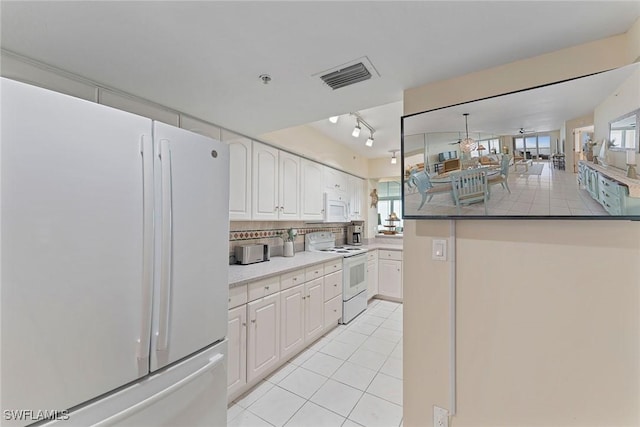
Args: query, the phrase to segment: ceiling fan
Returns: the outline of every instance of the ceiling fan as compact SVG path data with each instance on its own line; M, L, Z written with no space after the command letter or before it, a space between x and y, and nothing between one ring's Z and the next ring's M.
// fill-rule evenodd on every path
M525 130L525 129L521 127L518 132L521 135L535 133L537 132L534 130Z

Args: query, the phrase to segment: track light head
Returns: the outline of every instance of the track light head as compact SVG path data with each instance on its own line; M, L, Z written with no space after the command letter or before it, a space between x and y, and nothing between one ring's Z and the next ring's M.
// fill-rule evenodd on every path
M372 135L366 140L365 144L367 147L371 147L373 146L374 140L373 135Z
M359 120L353 130L352 135L354 137L359 137L361 129Z
M333 116L329 118L329 121L334 124L338 122L339 118L339 116Z

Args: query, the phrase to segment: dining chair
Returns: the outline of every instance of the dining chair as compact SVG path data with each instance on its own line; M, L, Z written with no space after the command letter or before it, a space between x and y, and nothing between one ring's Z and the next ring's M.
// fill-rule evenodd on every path
M462 204L468 204L480 202L484 202L485 215L488 215L487 209L488 191L487 168L476 168L474 169L469 169L458 172L451 173L452 190L455 203L457 208L458 214L460 214L460 208Z
M500 174L493 177L489 178L488 182L490 186L498 184L501 184L504 189L508 189L507 190L510 194L511 192L508 185L507 177L508 179L510 161L511 159L510 155L504 154L501 159Z
M409 186L415 186L422 197L422 199L418 209L419 210L423 207L426 201L430 201L435 193L446 192L450 192L452 188L450 184L436 185L433 184L428 174L424 171L419 171L421 172L412 173L408 181Z

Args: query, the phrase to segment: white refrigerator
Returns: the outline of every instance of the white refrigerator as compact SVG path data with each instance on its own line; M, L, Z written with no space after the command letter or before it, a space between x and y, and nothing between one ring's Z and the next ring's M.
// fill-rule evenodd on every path
M1 425L22 426L34 423L69 426L108 425L154 426L226 425L226 351L227 307L229 155L226 144L143 117L3 78L0 84L1 99L1 308Z

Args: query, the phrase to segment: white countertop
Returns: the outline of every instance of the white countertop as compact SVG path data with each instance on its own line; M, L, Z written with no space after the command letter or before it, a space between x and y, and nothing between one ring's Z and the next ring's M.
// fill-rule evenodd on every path
M338 254L333 254L321 252L309 252L305 251L295 253L294 257L272 257L270 261L246 265L229 265L228 283L230 287L236 286L248 282L284 273L309 266L314 264L321 263L336 259L343 258Z

